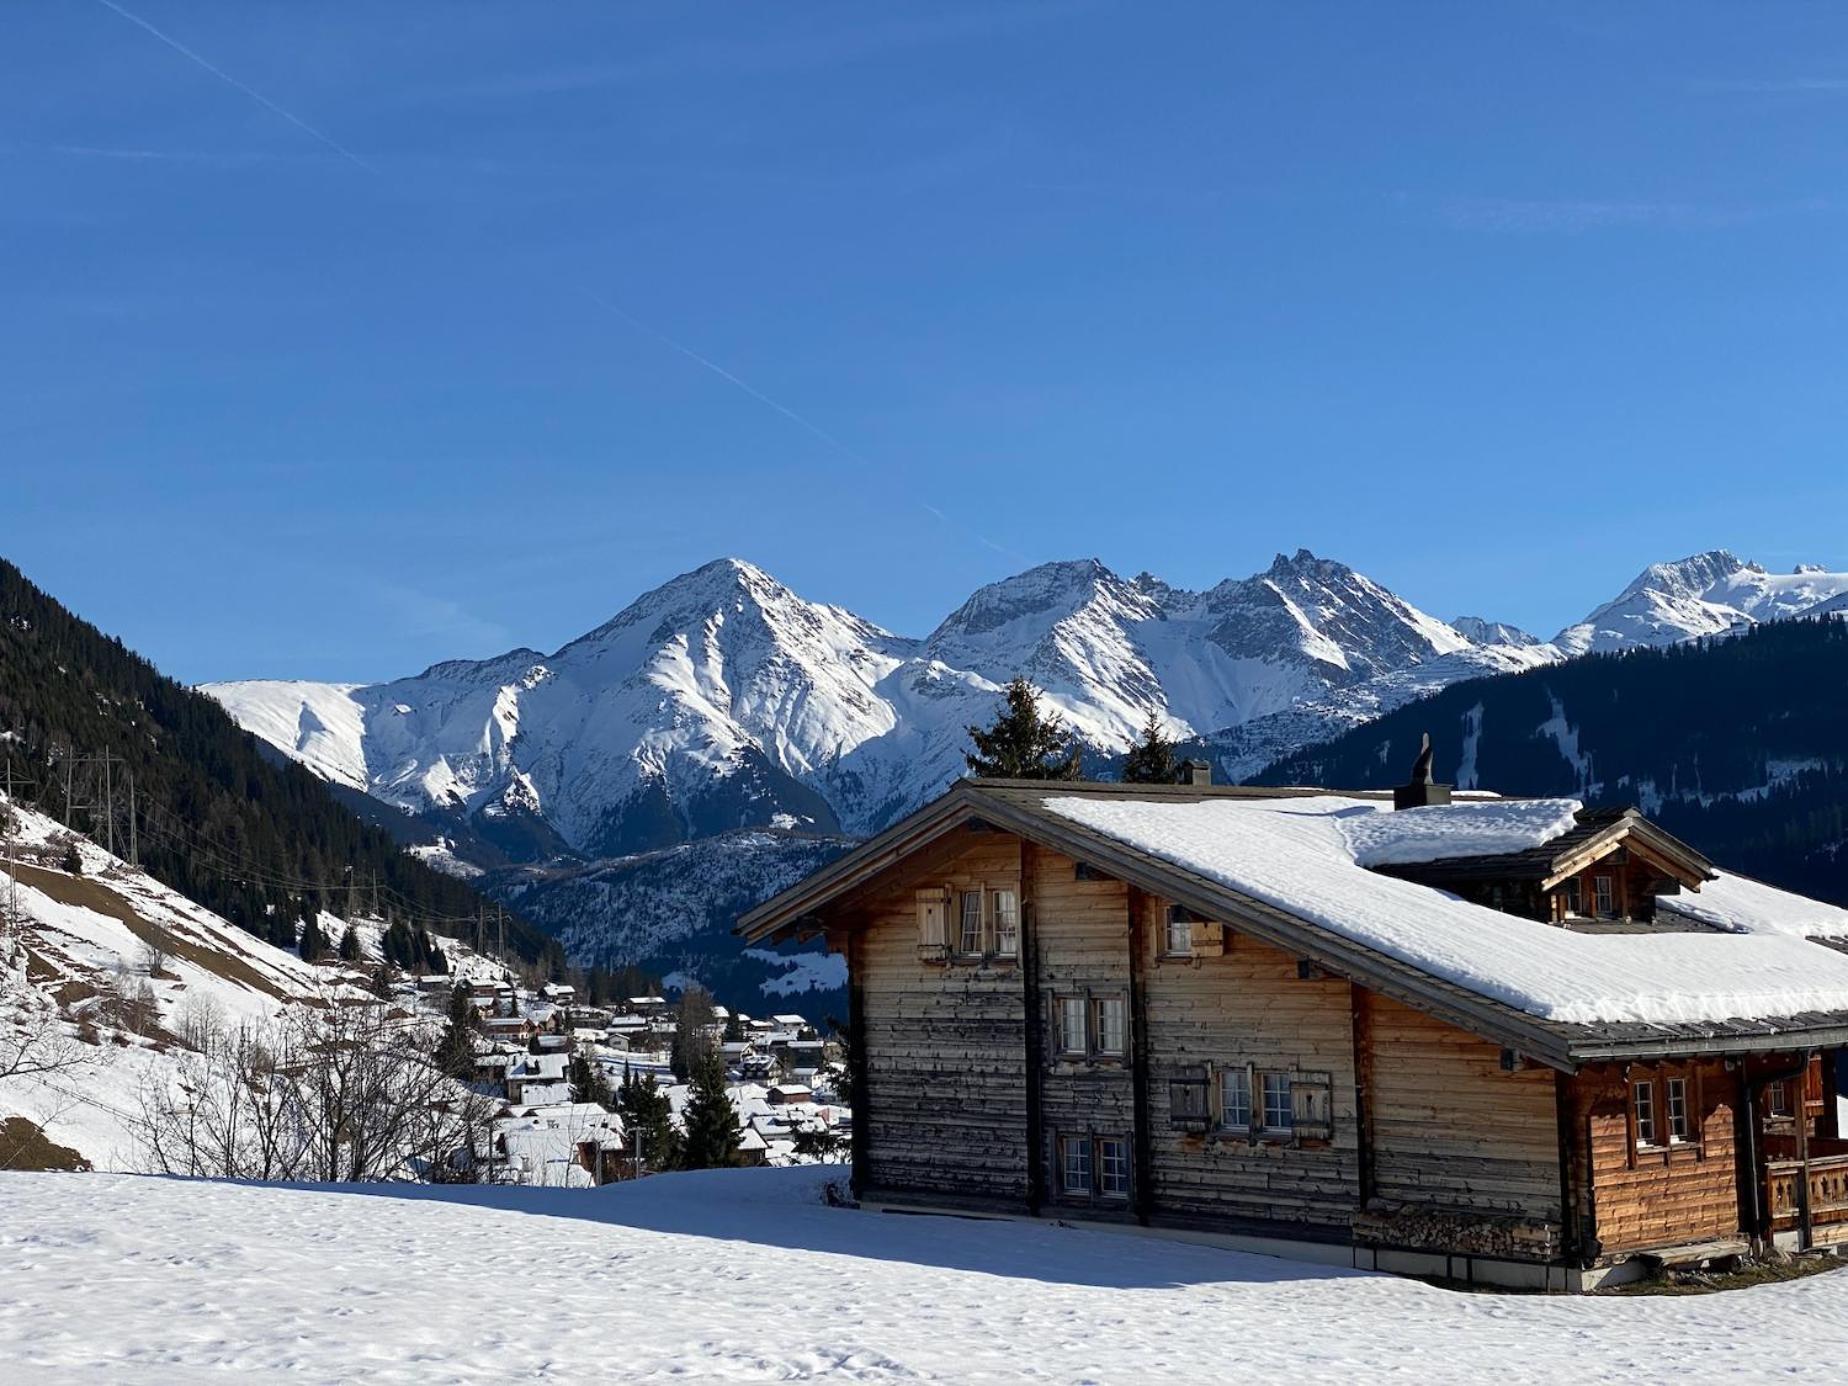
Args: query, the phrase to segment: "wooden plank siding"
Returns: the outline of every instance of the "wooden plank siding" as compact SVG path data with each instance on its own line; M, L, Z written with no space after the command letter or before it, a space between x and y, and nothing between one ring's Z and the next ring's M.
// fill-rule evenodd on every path
M953 843L891 871L853 903L862 937L859 954L867 1121L865 1179L868 1190L934 1194L974 1204L1025 1204L1027 1199L1026 1044L1022 969L1009 962L928 961L920 957L916 901L918 886L943 884L959 889L1019 889L1021 842L1010 834L961 833Z
M1370 1120L1373 1137L1371 1175L1375 1195L1384 1200L1483 1214L1507 1215L1548 1222L1560 1221L1561 1187L1555 1083L1552 1071L1538 1068L1503 1071L1501 1047L1369 992L1363 1001L1372 1046Z
M1248 1224L1296 1224L1307 1228L1346 1229L1359 1203L1359 1146L1350 986L1343 979L1299 976L1298 960L1253 939L1228 932L1222 953L1179 960L1161 955L1167 902L1148 896L1144 924L1150 1095L1151 1185L1156 1215L1188 1221L1228 1220ZM1263 1069L1322 1072L1330 1075L1334 1135L1328 1141L1253 1140L1242 1134L1179 1130L1171 1119L1170 1081L1205 1066L1215 1088L1222 1068L1233 1064Z
M1060 1053L1055 1006L1060 998L1122 998L1127 1032L1131 983L1129 948L1129 887L1115 880L1078 880L1078 863L1069 857L1042 848L1029 854L1033 875L1028 887L1034 910L1036 988L1040 1002L1035 1022L1041 1027L1043 1064L1039 1081L1044 1185L1051 1203L1078 1203L1101 1213L1131 1214L1132 1199L1093 1195L1075 1199L1062 1193L1056 1162L1060 1137L1117 1138L1133 1144L1135 1132L1134 1079L1131 1054L1074 1059Z
M1608 1064L1587 1068L1569 1080L1569 1099L1579 1145L1579 1156L1589 1173L1589 1206L1584 1172L1575 1173L1577 1216L1592 1232L1605 1254L1742 1236L1735 1125L1738 1079L1720 1059L1661 1065L1631 1065L1630 1075L1652 1079L1659 1102L1665 1076L1687 1076L1695 1138L1687 1143L1654 1149L1636 1148L1629 1084L1624 1065Z

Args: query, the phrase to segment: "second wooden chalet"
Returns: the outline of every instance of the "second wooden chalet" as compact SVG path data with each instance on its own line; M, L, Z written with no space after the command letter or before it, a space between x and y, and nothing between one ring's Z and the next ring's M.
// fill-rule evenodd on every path
M1835 1057L1848 1036L1848 912L1717 871L1703 857L1633 813L1584 812L1571 801L1449 800L1424 774L1390 803L1374 796L1210 787L963 781L935 802L742 918L738 931L753 942L820 936L849 959L855 1190L868 1205L1103 1219L1328 1262L1500 1283L1578 1289L1667 1262L1711 1262L1768 1247L1848 1243L1848 1143L1839 1123Z

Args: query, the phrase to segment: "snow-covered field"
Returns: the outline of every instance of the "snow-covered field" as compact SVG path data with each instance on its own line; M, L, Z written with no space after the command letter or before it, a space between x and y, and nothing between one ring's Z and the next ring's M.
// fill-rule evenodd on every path
M1126 1382L1389 1379L1440 1382L1839 1380L1848 1349L1848 1273L1685 1299L1474 1296L1380 1275L1325 1269L1112 1231L849 1211L823 1206L819 1187L840 1171L814 1168L672 1175L590 1192L385 1186L346 1189L222 1184L107 1175L0 1175L0 1380L79 1383L297 1380L395 1382L771 1381Z

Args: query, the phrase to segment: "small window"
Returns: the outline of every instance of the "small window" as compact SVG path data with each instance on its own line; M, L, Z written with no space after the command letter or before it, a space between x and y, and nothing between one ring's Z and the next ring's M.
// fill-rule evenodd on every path
M1293 1129L1294 1113L1291 1091L1291 1077L1288 1073L1268 1072L1262 1075L1263 1129L1268 1132L1288 1132Z
M1766 1099L1767 1115L1774 1117L1790 1117L1792 1113L1788 1085L1781 1080L1768 1085L1766 1089Z
M1658 1143L1654 1084L1648 1080L1637 1080L1633 1085L1632 1093L1636 1138L1638 1147L1652 1147Z
M1062 997L1057 999L1056 1006L1060 1053L1068 1055L1085 1055L1088 1051L1086 1003L1082 997Z
M1059 1141L1060 1155L1060 1183L1062 1193L1077 1195L1089 1195L1092 1190L1091 1144L1088 1137L1061 1137Z
M1122 1057L1127 1051L1127 1006L1125 998L1118 996L1098 998L1095 1002L1095 1046L1097 1054Z
M1168 956L1179 957L1190 957L1193 953L1193 920L1191 915L1183 906L1170 906L1166 922L1165 951Z
M1105 1137L1097 1141L1097 1161L1098 1191L1103 1197L1126 1198L1130 1191L1130 1166L1128 1141L1120 1137Z
M1610 918L1614 916L1613 878L1608 875L1599 875L1594 877L1594 889L1595 911L1599 918Z
M1565 915L1569 917L1581 917L1583 913L1582 883L1578 877L1572 877L1563 883L1563 906Z
M1665 1112L1668 1138L1671 1143L1686 1143L1690 1137L1690 1120L1687 1097L1687 1080L1681 1077L1667 1078L1664 1083Z
M963 891L960 897L960 911L959 952L966 955L978 955L983 952L983 891Z
M1010 958L1017 957L1019 953L1019 910L1017 894L1011 890L999 890L993 893L993 906L995 937L995 952L998 956Z
M1222 1070L1220 1085L1220 1127L1225 1130L1243 1133L1250 1131L1252 1117L1251 1071L1243 1066L1234 1066Z

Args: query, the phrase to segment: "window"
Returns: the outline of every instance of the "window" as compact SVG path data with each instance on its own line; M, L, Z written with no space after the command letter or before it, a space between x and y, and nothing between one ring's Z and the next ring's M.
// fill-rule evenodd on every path
M1063 1193L1089 1195L1092 1189L1091 1143L1088 1137L1061 1137L1059 1141L1060 1159L1060 1188Z
M1291 1094L1291 1077L1288 1073L1268 1072L1262 1075L1263 1129L1268 1132L1287 1132L1293 1129L1294 1112Z
M1095 1047L1097 1054L1122 1057L1127 1051L1127 1007L1125 997L1114 996L1099 998L1095 1001Z
M1636 1080L1633 1085L1632 1096L1636 1144L1640 1147L1654 1146L1658 1143L1654 1087L1653 1082L1646 1080Z
M1057 999L1056 1006L1060 1053L1070 1055L1086 1055L1089 1050L1087 1028L1086 1003L1083 997L1062 997Z
M1665 1079L1664 1086L1665 1111L1669 1143L1686 1143L1690 1138L1690 1123L1687 1094L1687 1080L1681 1076Z
M993 893L993 909L995 936L994 951L998 956L1012 958L1019 955L1019 914L1018 895L1012 890L998 890Z
M1097 1145L1098 1192L1105 1197L1126 1198L1130 1192L1129 1155L1128 1141L1120 1137L1099 1138Z
M1613 878L1608 875L1599 875L1594 877L1594 890L1595 912L1599 918L1609 918L1614 916Z
M1569 917L1581 917L1583 912L1583 897L1581 880L1577 877L1572 877L1563 883L1563 906L1565 915Z
M1220 1077L1220 1127L1227 1131L1248 1132L1251 1126L1252 1114L1251 1070L1243 1066L1233 1066L1222 1070Z
M1177 905L1169 908L1166 927L1165 952L1168 956L1187 957L1193 954L1192 929L1192 916L1185 908Z
M978 955L983 952L983 891L963 891L960 896L960 915L959 952L969 955Z
M1781 1080L1768 1085L1766 1089L1766 1099L1767 1115L1774 1117L1790 1117L1792 1113L1788 1085Z

